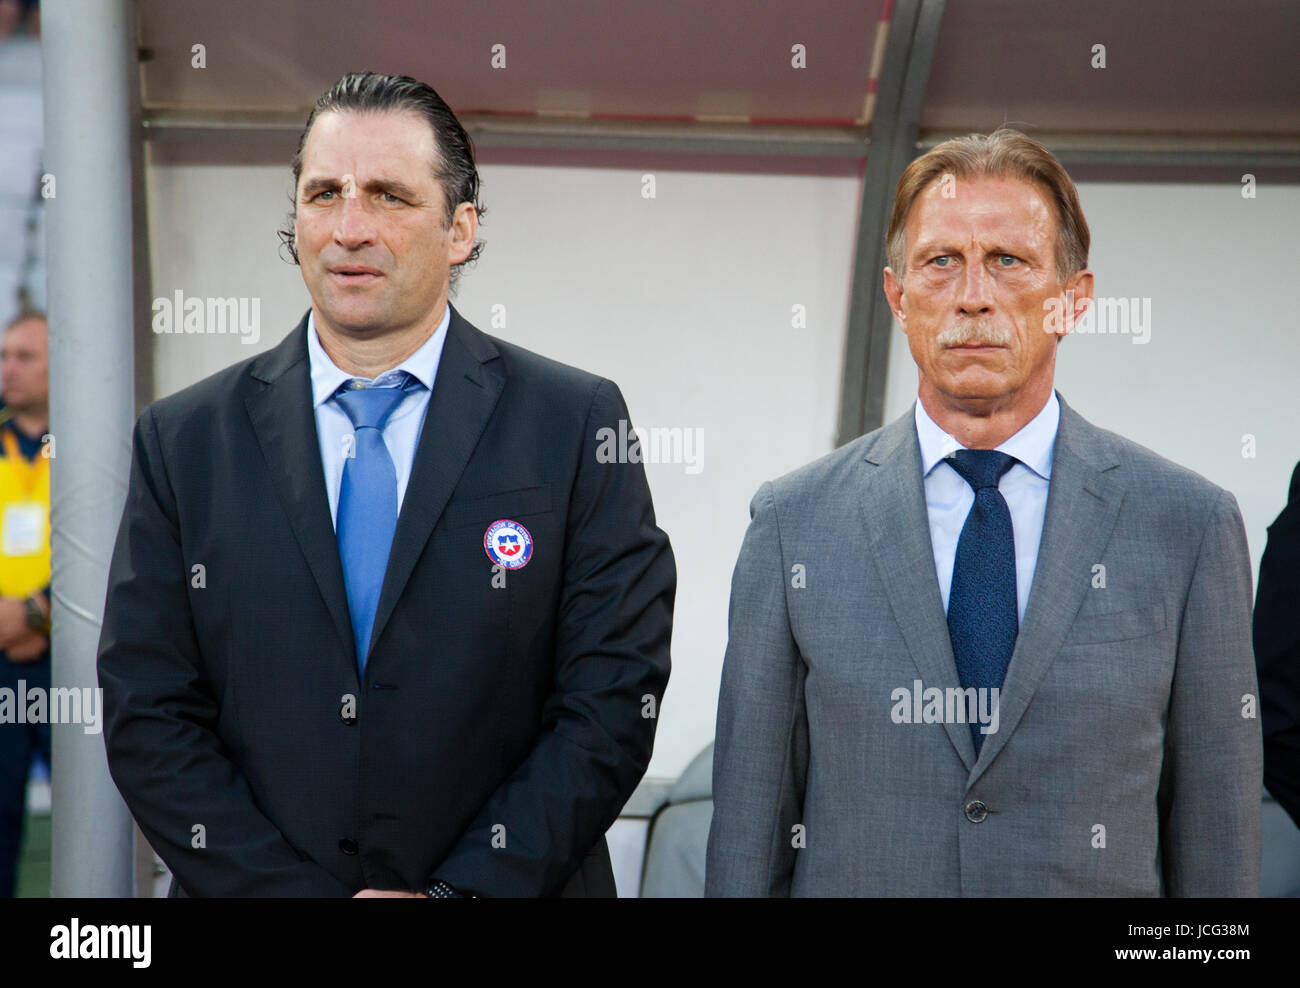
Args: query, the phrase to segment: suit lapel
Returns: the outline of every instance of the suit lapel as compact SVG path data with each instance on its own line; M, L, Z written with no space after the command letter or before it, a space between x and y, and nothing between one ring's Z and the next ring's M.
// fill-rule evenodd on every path
M339 637L356 670L355 649L341 565L327 497L314 412L306 338L307 315L285 341L253 362L250 374L260 385L244 400L274 488L334 622Z
M443 350L400 513L372 633L372 643L379 639L437 522L453 492L491 416L504 387L504 374L497 360L499 353L489 338L467 322L453 307Z
M957 687L958 681L933 555L921 468L922 463L912 410L886 427L866 452L866 490L859 502L869 534L873 557L889 599L891 609L925 687ZM975 764L974 747L967 724L944 723L947 734L968 770Z
M1029 600L1000 696L998 731L986 737L970 781L974 783L1006 744L1058 652L1090 586L1093 564L1098 563L1113 529L1125 489L1118 459L1106 433L1088 423L1058 396L1060 411L1044 524Z

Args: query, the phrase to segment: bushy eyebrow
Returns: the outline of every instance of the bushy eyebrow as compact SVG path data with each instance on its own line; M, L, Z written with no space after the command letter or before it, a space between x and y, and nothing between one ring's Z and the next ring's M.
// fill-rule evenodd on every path
M358 185L359 191L369 194L381 194L387 192L399 198L412 202L420 202L420 196L414 189L396 180L378 178ZM301 194L303 198L308 199L320 192L327 191L341 191L343 182L337 178L320 176L307 179L303 184Z
M912 252L913 259L923 257L938 256L952 254L960 254L962 250L961 246L947 244L937 241L920 242ZM1015 247L1008 247L995 244L985 252L985 256L999 256L1003 254L1009 254L1015 256L1033 256L1037 253L1032 246L1026 245Z

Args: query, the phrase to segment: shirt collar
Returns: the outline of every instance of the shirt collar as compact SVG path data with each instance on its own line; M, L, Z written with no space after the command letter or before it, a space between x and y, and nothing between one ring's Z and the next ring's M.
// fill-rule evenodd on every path
M355 377L338 368L324 350L315 327L313 310L309 315L307 332L309 361L314 408L331 399L341 386ZM398 371L405 371L431 391L450 322L450 304L447 304L441 322L430 337L412 354L395 368L373 380L380 380Z
M1060 418L1060 405L1054 390L1039 413L1017 432L995 448L1013 456L1040 477L1050 480L1054 446ZM942 429L927 413L919 399L914 403L916 428L921 452L924 478L941 461L957 450L965 447Z

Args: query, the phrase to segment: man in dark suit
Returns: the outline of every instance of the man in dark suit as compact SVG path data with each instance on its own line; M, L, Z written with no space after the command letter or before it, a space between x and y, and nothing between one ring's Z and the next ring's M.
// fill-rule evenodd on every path
M1263 742L1264 786L1296 823L1300 826L1300 616L1300 465L1296 466L1290 482L1287 504L1269 528L1267 544L1261 560L1253 620L1253 638L1259 681Z
M454 268L476 257L478 178L468 136L436 92L408 77L346 75L316 103L294 161L296 198L289 244L312 297L312 309L280 346L148 407L136 425L129 491L111 569L99 658L110 771L146 836L174 874L172 895L614 895L604 836L646 769L667 674L676 567L639 463L599 463L597 433L629 415L615 384L484 335L447 302Z

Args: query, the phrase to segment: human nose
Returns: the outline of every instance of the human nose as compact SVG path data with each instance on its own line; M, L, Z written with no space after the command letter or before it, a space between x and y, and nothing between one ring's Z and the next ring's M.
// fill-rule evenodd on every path
M958 303L963 312L970 314L986 313L992 308L992 280L990 275L981 264L966 264L963 269L958 286Z
M361 196L355 194L343 196L336 213L337 218L334 234L335 239L340 245L351 249L371 243L376 239L375 226L366 202Z

